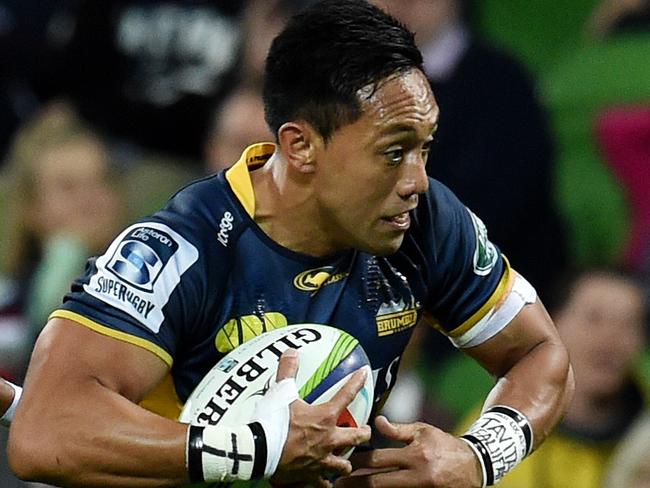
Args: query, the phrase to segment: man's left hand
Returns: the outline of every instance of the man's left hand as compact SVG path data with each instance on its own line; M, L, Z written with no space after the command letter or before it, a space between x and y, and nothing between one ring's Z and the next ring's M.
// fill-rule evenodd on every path
M375 422L378 431L389 440L406 443L405 447L380 449L355 455L355 471L349 476L340 478L336 483L336 488L361 488L366 487L379 488L402 487L471 488L481 486L482 476L479 462L471 448L463 441L433 426L420 422L408 424L392 424L384 416L378 416Z

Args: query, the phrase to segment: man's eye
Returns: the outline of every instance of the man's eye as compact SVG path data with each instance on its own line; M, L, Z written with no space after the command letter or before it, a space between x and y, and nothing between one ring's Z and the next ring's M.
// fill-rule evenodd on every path
M402 148L394 148L396 149L391 149L385 152L384 154L386 157L389 164L394 166L398 165L402 162L403 158L404 152Z
M430 152L432 144L432 141L425 143L422 147L421 152L422 158L425 163L427 162L428 156Z

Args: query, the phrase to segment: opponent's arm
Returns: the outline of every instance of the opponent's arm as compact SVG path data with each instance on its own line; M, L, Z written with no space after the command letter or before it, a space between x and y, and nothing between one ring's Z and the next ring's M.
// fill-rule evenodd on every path
M26 388L11 429L8 449L9 461L13 470L20 478L67 486L139 487L180 485L189 481L186 457L188 426L156 415L136 405L167 373L167 365L152 353L142 348L102 335L66 319L53 319L46 327L37 342L26 378ZM334 424L323 432L310 432L300 428L297 422L304 418L321 417L344 407L362 386L363 380L359 378L341 390L335 399L325 404L296 410L292 403L289 439L302 436L312 445L325 444L333 450L342 445L355 445L366 440L369 434L360 429L336 429ZM345 473L350 471L350 466L339 459L327 459L328 452L308 452L314 465ZM280 469L292 468L291 463L301 452L286 452L281 460ZM302 450L303 446L293 442L284 449Z
M561 418L570 399L573 389L573 376L567 352L558 335L554 325L540 301L525 306L506 328L487 341L466 351L499 379L485 402L484 411L495 404L509 406L524 414L532 428L534 445L538 446ZM341 479L337 486L358 488L368 486L375 488L416 486L421 487L476 487L484 485L485 476L478 458L469 443L424 423L393 425L381 416L376 423L378 429L390 439L407 443L404 448L377 450L364 454L356 460L361 468L368 468L371 472L360 472L361 476L353 476Z
M14 398L14 390L4 379L0 378L0 416L3 416L9 408Z
M9 426L21 395L22 388L7 381L0 377L0 425Z

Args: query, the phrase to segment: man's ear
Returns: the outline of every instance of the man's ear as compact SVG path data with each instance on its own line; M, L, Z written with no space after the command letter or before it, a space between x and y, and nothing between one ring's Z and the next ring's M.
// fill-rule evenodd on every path
M323 143L322 137L318 134L312 126L306 122L299 121L297 122L288 122L282 125L278 131L278 141L282 152L290 166L291 166L300 173L306 174L315 172L317 150Z

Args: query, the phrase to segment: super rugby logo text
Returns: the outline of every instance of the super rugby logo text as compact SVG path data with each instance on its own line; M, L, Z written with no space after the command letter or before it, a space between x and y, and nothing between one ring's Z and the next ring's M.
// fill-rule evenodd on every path
M200 425L214 425L218 423L231 406L241 395L250 383L252 383L271 367L276 365L283 352L289 348L299 349L303 346L319 340L323 337L318 330L306 327L297 330L285 336L270 344L255 355L234 369L229 363L226 368L221 369L232 373L222 385L215 391L210 400L205 406L202 412L198 415L197 420Z
M181 235L168 226L158 222L147 222L132 225L120 234L111 244L104 255L100 256L95 262L96 270L84 286L85 291L96 298L127 313L154 332L158 331L164 319L162 310L180 281L182 275L198 258L198 250Z
M152 302L139 296L127 286L120 282L112 279L108 279L100 276L94 289L97 292L105 296L112 296L124 303L129 303L137 313L146 319L151 311L155 306Z

